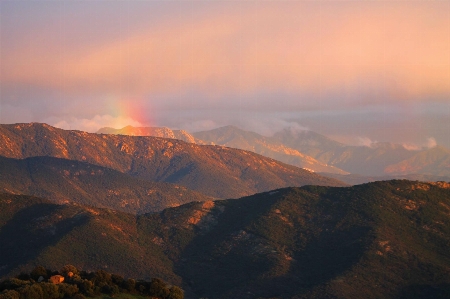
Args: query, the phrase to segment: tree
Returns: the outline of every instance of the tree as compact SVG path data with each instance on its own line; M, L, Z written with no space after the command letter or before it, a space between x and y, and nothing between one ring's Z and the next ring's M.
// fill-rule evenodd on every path
M82 293L88 296L93 296L94 294L94 286L93 282L90 281L86 279L83 280L77 284L79 288Z
M43 299L43 291L39 284L34 284L32 285L28 285L20 289L19 290L20 295L20 299Z
M127 290L129 292L131 292L135 290L136 282L135 280L130 278L123 282L123 288Z
M48 273L47 269L46 269L42 266L37 266L31 271L30 276L33 280L38 281L38 280L41 275L44 279L48 279Z
M73 275L78 275L79 273L78 269L74 266L69 264L67 265L66 265L60 270L60 274L66 277L68 276L69 272L72 272Z
M77 285L73 285L65 283L61 283L57 285L59 289L60 298L68 297L72 297L73 296L77 293L79 292L79 287L78 289Z
M48 283L44 282L39 284L43 292L43 298L46 299L58 299L59 297L59 291L58 286L52 283Z
M111 279L111 274L103 270L99 270L97 271L96 271L93 279L92 280L96 286L100 286L101 287L106 284L110 284L112 280Z
M4 292L0 293L0 299L20 299L20 295L17 291L13 290L5 290Z
M176 286L172 286L170 289L170 293L169 294L168 299L183 299L184 297L184 293L182 289Z
M12 278L4 281L0 284L1 289L17 289L23 286L31 284L30 283L30 282L16 278Z
M149 295L152 296L163 298L165 298L170 294L170 290L167 288L166 283L162 280L157 278L153 278L151 281L149 291Z
M121 276L117 274L111 274L111 278L113 283L119 286L124 282L124 278Z

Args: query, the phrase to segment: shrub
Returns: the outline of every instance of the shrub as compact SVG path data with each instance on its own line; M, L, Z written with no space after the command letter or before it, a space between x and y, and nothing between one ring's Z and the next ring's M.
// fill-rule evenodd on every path
M33 280L37 281L41 275L44 279L48 279L48 273L47 268L46 270L43 266L37 266L31 271L30 276Z
M32 284L34 285L29 285L22 287L24 288L19 289L20 297L20 299L43 299L43 291L39 284Z
M79 289L77 286L78 285L73 285L65 283L62 283L58 285L58 286L60 297L61 298L67 297L71 297L77 293L78 293Z
M127 290L129 292L131 292L135 290L136 282L134 279L127 279L127 280L123 282L123 288Z
M170 293L169 294L168 299L183 299L184 297L184 293L181 288L180 288L176 286L172 286L170 289Z
M20 299L20 295L17 291L13 290L5 290L4 292L0 293L0 299Z
M153 278L151 281L149 291L149 295L152 296L163 298L169 297L170 291L166 286L166 283L162 280L157 278Z
M67 265L66 265L60 270L60 274L66 277L67 277L69 272L71 272L75 275L78 275L79 273L78 269L74 266L69 264Z
M48 283L44 282L39 284L43 292L43 298L46 299L58 299L59 297L59 291L58 286L52 283Z

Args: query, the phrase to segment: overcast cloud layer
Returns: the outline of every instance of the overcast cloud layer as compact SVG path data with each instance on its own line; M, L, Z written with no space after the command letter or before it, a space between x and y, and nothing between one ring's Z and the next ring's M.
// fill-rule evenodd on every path
M95 131L102 126L147 125L200 130L233 124L268 135L285 126L295 126L313 130L346 142L364 144L374 141L390 141L408 144L411 148L439 144L450 146L450 1L1 1L0 9L0 123L39 121L65 128Z

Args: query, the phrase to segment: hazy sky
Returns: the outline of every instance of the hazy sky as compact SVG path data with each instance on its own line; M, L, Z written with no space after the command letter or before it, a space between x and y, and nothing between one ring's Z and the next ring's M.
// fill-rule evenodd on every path
M0 6L0 123L39 121L69 129L94 131L103 126L122 127L126 125L166 126L194 131L230 124L268 134L287 126L313 130L341 141L356 144L369 144L374 141L390 141L402 143L412 148L440 144L450 148L450 1L312 1L243 0L227 1L70 1L1 1Z

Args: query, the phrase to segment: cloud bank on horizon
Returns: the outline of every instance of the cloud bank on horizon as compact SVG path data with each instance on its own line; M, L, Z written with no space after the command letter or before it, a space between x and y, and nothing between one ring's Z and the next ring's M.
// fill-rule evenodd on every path
M450 25L450 3L446 1L216 1L207 2L188 1L0 1L0 123L42 121L63 127L95 131L99 126L146 125L162 125L193 130L206 129L228 124L236 124L266 134L293 122L341 140L358 142L370 140L408 142L421 145L431 139L450 147Z

